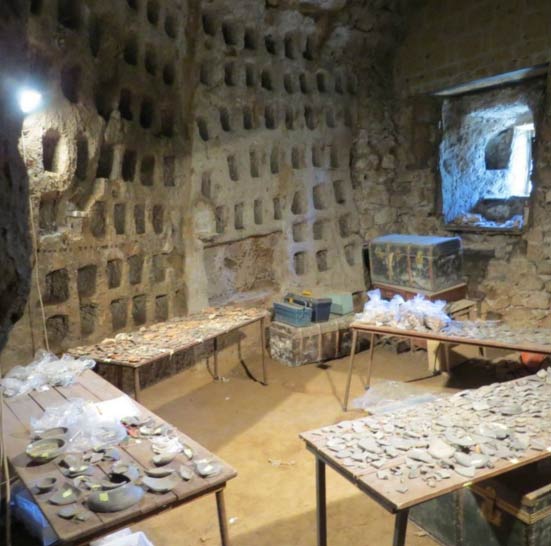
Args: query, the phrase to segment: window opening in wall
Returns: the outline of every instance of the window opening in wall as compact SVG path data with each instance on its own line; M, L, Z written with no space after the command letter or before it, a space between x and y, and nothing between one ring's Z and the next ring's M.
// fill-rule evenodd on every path
M532 183L531 178L533 167L532 149L536 136L537 121L543 107L544 95L544 83L538 79L533 81L445 98L442 108L443 137L440 147L440 170L442 182L442 206L445 223L455 230L491 230L520 231L524 227L529 211Z

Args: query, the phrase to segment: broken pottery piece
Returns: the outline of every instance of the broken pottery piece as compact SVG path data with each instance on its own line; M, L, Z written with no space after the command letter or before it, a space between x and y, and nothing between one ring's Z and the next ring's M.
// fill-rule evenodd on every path
M424 450L415 448L410 450L406 453L407 457L416 461L427 463L431 463L433 460L429 453Z
M435 438L430 444L428 449L428 453L433 457L437 459L447 459L453 455L455 451L454 448L449 445L439 438Z
M218 474L222 471L222 467L219 463L215 461L211 461L204 459L195 461L195 468L197 473L202 477L212 477Z
M161 478L156 478L149 476L144 476L141 481L144 485L150 490L156 493L165 493L170 491L176 487L177 483L173 477L169 476Z
M54 427L40 432L35 436L39 439L45 439L60 438L67 441L68 431L68 427Z
M65 506L60 509L57 513L57 515L65 519L72 519L76 514L78 510L78 509L75 505L71 505L69 506Z
M87 502L88 506L92 511L104 513L121 511L138 503L144 497L144 491L142 488L130 483L108 491L94 491L88 498Z
M457 473L464 477L471 478L475 477L475 468L472 466L467 466L457 465L454 469Z
M67 505L76 502L80 497L82 493L79 489L75 487L70 483L66 482L60 489L51 496L48 500L51 504L60 505Z
M110 477L113 475L121 475L125 477L130 481L134 481L139 478L140 474L139 468L135 465L131 463L127 463L119 461L113 464L111 468L111 472Z
M182 464L179 468L178 472L180 476L184 481L188 481L192 479L194 475L192 470L188 467Z
M405 484L401 483L397 486L396 485L395 491L398 493L403 494L407 493L409 489L408 488Z
M38 491L38 492L43 493L50 491L54 488L57 482L57 478L53 477L46 477L39 480L35 483L35 486Z
M176 453L161 453L163 454L158 454L154 456L153 457L153 463L157 466L162 466L167 464L173 461L175 457Z
M145 469L145 473L149 476L156 478L160 478L168 476L174 473L175 471L174 469L167 467L150 467L152 468L147 468Z
M456 452L454 456L456 461L461 465L465 467L470 467L479 468L485 466L488 461L488 457L483 454L473 453L467 454L460 452Z
M27 446L25 451L28 457L34 462L45 463L55 458L63 452L66 446L65 440L61 438L48 438L33 442Z

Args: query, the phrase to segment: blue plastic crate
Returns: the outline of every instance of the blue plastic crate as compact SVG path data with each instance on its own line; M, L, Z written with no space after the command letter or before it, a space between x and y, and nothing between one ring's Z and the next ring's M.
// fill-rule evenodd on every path
M274 302L275 321L281 322L295 326L302 326L309 325L312 320L312 309L304 306L286 302Z

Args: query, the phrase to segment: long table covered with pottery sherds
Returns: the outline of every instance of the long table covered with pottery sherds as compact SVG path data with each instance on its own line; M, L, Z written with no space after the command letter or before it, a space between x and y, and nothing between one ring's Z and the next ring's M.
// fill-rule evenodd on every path
M200 313L177 318L143 327L133 332L117 334L114 338L108 338L97 344L72 348L67 352L73 356L91 358L101 365L117 366L121 372L125 368L133 369L135 397L139 401L140 389L140 368L166 359L210 340L214 341L214 377L218 380L218 338L224 335L256 322L260 323L260 339L262 363L263 381L267 385L267 375L264 356L265 346L265 320L269 314L265 309L254 307L242 307L234 305L217 308L208 308ZM119 376L119 383L122 383L122 376Z
M516 329L500 321L486 321L482 320L468 321L451 321L442 331L431 331L426 328L420 329L407 329L394 327L386 325L378 325L356 320L350 326L352 333L352 344L344 400L344 410L348 409L351 381L357 345L358 335L365 334L370 335L370 351L367 372L367 386L371 385L370 381L375 345L377 336L403 337L412 340L421 340L438 342L441 347L464 344L482 348L492 348L551 355L551 329L541 328L532 328Z
M142 520L163 510L177 506L208 494L216 494L218 517L222 544L228 545L228 537L223 494L226 483L237 475L235 470L197 443L130 398L92 371L87 370L75 379L75 383L66 387L56 387L40 392L34 391L27 394L3 400L4 443L10 463L62 543L77 544L86 542L118 527ZM110 447L95 448L83 453L70 447L78 432L69 441L67 429L58 427L41 436L51 443L44 452L43 439L31 444L31 422L40 418L52 408L62 406L75 399L101 407L105 413L106 404L115 403L119 407L132 407L135 411L132 417L117 416L114 423L128 433L120 443L106 440ZM118 422L120 418L125 424L124 429ZM56 450L65 442L65 449Z
M301 434L308 448L316 456L318 489L318 546L326 546L325 497L325 465L328 465L392 513L397 513L394 546L404 545L408 508L461 488L469 484L501 474L551 455L551 370L540 370L537 374L521 379L460 392L450 396L395 412L343 422Z

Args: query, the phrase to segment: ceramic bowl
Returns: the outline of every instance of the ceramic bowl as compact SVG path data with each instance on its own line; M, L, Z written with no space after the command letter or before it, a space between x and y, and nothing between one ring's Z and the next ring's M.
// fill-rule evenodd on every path
M55 486L57 482L57 478L53 477L46 477L37 481L35 484L36 489L41 493L44 493L52 490Z
M65 440L60 438L47 438L49 439L44 439L33 442L27 446L26 453L30 459L36 462L47 462L55 458L62 453L65 448L66 444Z
M95 491L90 494L87 501L88 506L92 511L102 513L115 512L124 510L138 503L143 497L145 493L143 489L133 484L129 483L118 488L107 491Z

